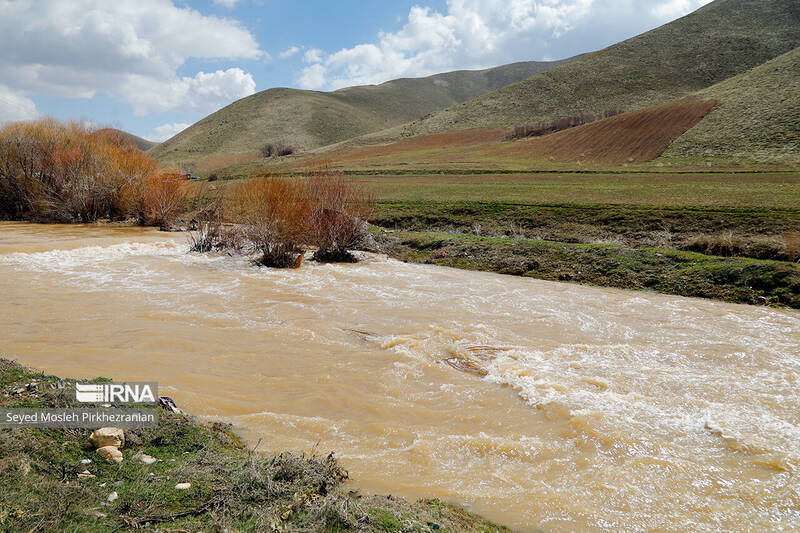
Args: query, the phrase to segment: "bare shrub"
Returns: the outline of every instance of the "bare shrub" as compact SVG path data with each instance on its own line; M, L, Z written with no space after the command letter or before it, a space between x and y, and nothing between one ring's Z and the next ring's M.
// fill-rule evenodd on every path
M295 150L294 148L290 146L283 143L268 143L263 146L261 150L261 154L263 158L280 157L293 154Z
M234 187L230 196L232 218L241 225L242 232L252 246L260 255L259 262L265 266L285 268L295 268L300 266L304 253L302 245L309 227L310 208L303 180L262 177L239 184Z
M149 176L142 180L140 221L142 224L155 225L162 227L170 227L181 213L185 211L189 195L185 180L178 173L167 172Z
M342 174L323 169L307 173L306 185L311 206L309 239L318 248L314 255L314 259L320 261L354 262L355 258L349 251L363 243L368 234L366 220L372 212L373 202L371 195L364 186L352 180L346 179Z
M227 222L227 209L224 192L216 191L213 195L202 192L198 194L198 204L195 216L197 223L196 229L189 233L190 250L196 252L218 252L241 253L247 249L243 233L239 227Z
M156 162L145 155L136 147L114 136L98 134L81 125L74 123L65 124L52 119L42 119L37 121L13 123L0 129L0 216L5 218L63 222L89 222L105 217L122 218L128 215L134 185L156 172Z
M605 119L623 113L623 110L610 110L599 113L598 115L590 114L584 114L568 117L559 118L549 122L542 122L530 125L517 126L512 133L505 137L507 141L531 137L542 136L569 128L578 126Z

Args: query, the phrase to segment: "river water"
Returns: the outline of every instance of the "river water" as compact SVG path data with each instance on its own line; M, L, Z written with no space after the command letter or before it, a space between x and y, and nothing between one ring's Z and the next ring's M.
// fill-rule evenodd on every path
M260 450L335 451L360 490L410 497L436 497L458 504L518 530L573 531L693 531L800 530L800 313L647 293L581 286L398 262L372 254L356 265L319 265L308 261L298 270L263 270L240 258L189 254L186 235L126 227L1 223L0 234L0 354L51 373L74 377L108 376L120 380L160 382L160 390L193 415L228 420L253 445L261 438Z

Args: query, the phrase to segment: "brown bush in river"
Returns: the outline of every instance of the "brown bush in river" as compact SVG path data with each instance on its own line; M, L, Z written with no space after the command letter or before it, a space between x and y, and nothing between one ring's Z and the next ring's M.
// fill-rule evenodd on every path
M314 255L314 259L320 261L356 261L350 250L363 243L368 234L366 221L373 211L373 202L371 194L360 183L347 179L341 174L322 169L308 172L305 183L311 207L309 239L318 248Z
M302 261L304 251L302 246L309 228L309 219L311 210L304 180L270 177L261 177L234 186L230 196L230 215L235 222L239 224L243 234L254 250L260 254L259 262L265 266L278 267L298 267Z

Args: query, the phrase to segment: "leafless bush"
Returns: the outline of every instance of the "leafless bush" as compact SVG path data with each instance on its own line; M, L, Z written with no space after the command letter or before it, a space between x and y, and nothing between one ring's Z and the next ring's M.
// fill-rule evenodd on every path
M304 182L300 180L269 177L261 177L235 186L231 194L231 215L236 222L240 224L244 235L252 246L261 256L259 262L266 266L285 268L295 268L300 266L304 253L302 245L309 227L310 208Z
M564 117L548 122L542 122L530 125L517 126L511 134L506 137L507 141L531 137L542 136L569 128L574 127L604 119L623 113L623 110L610 110L599 113L598 115L590 114L584 114L568 117Z
M226 222L226 207L224 194L219 191L212 195L202 193L198 195L199 203L195 216L197 223L196 228L189 233L190 250L196 252L218 252L241 253L246 250L246 244L241 230L235 225Z
M121 141L116 137L94 132L81 125L73 123L65 124L52 119L43 119L38 121L9 124L0 130L0 216L7 218L65 222L81 221L88 222L104 217L121 218L128 216L135 187L156 172L156 162L145 155L135 146Z
M162 227L170 227L175 221L178 216L186 210L189 193L185 180L178 173L162 173L149 176L142 181L140 195L141 208L139 220L141 224L156 225Z
M309 239L318 248L314 255L314 259L320 261L336 261L352 262L356 259L349 251L363 243L368 234L366 220L372 212L373 202L371 195L364 186L352 180L348 180L340 173L334 173L324 169L307 173L306 184L311 207Z
M295 150L294 148L290 146L283 143L267 143L262 147L261 152L262 157L267 158L276 157L280 157L293 154Z

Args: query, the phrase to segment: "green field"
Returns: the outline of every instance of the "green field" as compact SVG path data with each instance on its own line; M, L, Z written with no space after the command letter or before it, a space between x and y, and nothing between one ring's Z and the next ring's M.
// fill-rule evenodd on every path
M353 179L367 184L379 201L431 201L442 202L465 201L493 201L532 204L559 204L592 205L612 204L649 206L740 207L800 209L800 171L745 173L693 173L679 174L666 172L643 173L557 173L495 174L468 175L455 174L353 176Z

